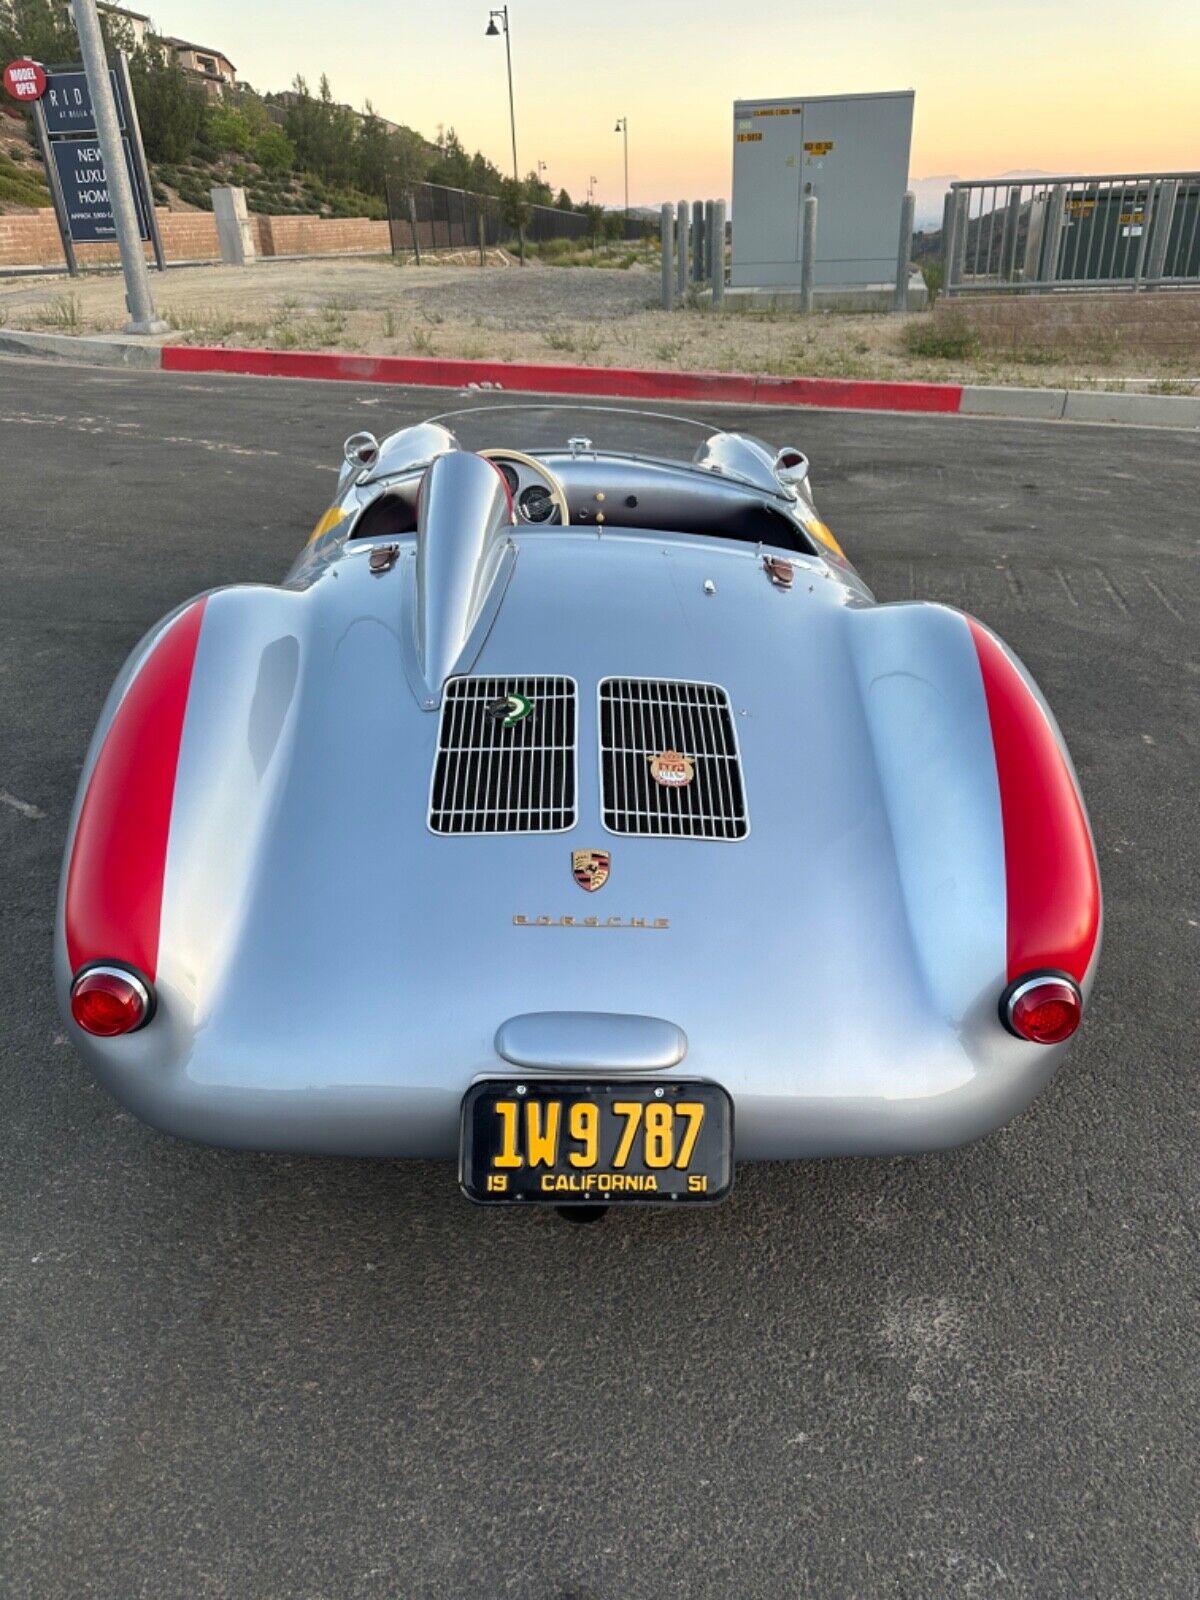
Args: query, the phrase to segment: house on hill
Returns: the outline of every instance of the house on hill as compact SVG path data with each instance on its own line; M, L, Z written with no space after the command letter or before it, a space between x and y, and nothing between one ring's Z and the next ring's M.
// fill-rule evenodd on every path
M115 23L120 24L129 35L135 47L144 47L147 43L147 38L154 32L151 17L114 4L107 4L102 0L98 0L97 9L103 19L109 19Z
M235 87L237 82L236 70L232 62L220 50L198 45L169 35L161 41L168 48L189 80L199 85L210 100L220 100L226 89Z

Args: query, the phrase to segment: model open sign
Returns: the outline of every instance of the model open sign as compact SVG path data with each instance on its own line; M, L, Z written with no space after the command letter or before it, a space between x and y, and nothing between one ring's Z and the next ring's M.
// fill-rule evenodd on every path
M31 102L38 99L44 94L47 83L47 76L43 67L38 63L28 59L19 59L6 66L3 72L3 85L8 94L18 101Z
M115 241L116 231L104 160L98 142L94 139L56 140L51 146L61 188L71 240L76 243L106 242ZM150 235L141 193L136 179L129 141L123 138L122 145L137 213L140 237L148 241Z

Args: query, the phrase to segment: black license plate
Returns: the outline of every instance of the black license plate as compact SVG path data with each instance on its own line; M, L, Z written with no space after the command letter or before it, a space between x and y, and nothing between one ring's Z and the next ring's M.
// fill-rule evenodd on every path
M470 1200L485 1204L539 1202L553 1205L712 1202L725 1198L733 1184L733 1116L730 1095L716 1084L705 1082L560 1082L510 1079L479 1082L466 1093L462 1110L460 1184Z

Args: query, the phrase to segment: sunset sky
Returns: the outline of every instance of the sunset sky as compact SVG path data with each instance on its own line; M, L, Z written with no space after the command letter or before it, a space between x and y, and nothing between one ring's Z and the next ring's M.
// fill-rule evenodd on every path
M550 181L581 198L593 173L604 204L622 201L621 141L613 121L629 116L631 203L728 193L733 99L915 88L916 106L911 176L979 176L1024 169L1065 172L1169 170L1200 167L1200 4L1195 0L1154 0L1132 7L1124 0L922 0L841 0L802 6L795 0L514 0L510 7L521 171L544 159ZM157 28L223 50L256 89L280 89L299 71L313 83L327 71L336 97L359 107L369 97L381 113L433 137L443 123L506 170L511 161L503 40L485 37L488 0L380 4L375 0L153 0Z

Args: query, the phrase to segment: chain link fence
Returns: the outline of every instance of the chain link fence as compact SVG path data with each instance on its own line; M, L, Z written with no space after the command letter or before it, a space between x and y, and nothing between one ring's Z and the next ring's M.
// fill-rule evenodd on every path
M484 250L514 243L518 231L505 215L502 202L493 196L426 183L403 190L389 183L387 187L388 216L392 253L412 253L419 257L422 251ZM582 211L535 205L528 207L523 229L525 242L536 246L555 240L577 241L581 246L591 242L596 223ZM642 217L622 218L620 238L643 239L652 233L657 224Z

